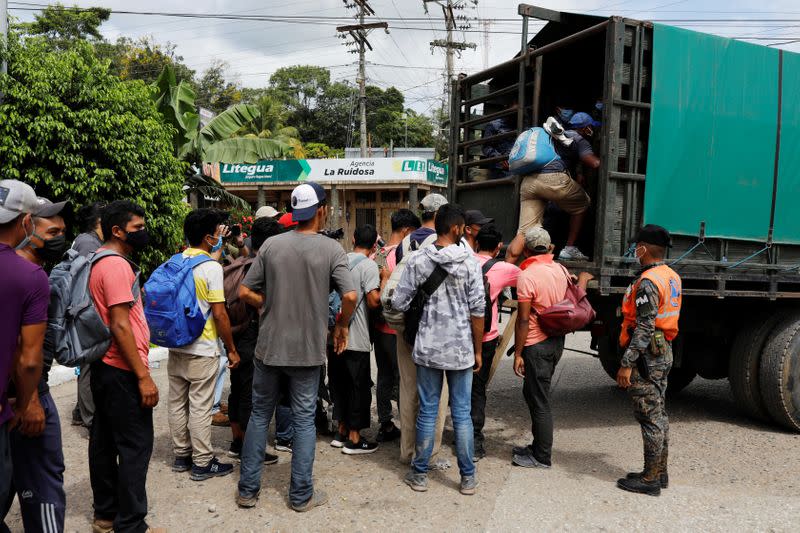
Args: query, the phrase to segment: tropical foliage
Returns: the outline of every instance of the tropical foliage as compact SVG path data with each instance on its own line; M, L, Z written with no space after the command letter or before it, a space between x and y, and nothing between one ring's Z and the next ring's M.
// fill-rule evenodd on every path
M44 37L32 37L22 40L12 31L5 56L8 61L8 73L0 76L0 93L4 94L0 108L0 176L23 180L35 187L38 194L55 199L69 199L76 207L95 201L131 199L145 208L153 245L139 260L144 268L151 268L163 261L181 242L181 223L186 208L182 200L185 167L173 150L173 131L153 106L149 89L142 81L127 82L108 72L107 64L96 57L93 47L86 42L77 42L64 50L54 50Z

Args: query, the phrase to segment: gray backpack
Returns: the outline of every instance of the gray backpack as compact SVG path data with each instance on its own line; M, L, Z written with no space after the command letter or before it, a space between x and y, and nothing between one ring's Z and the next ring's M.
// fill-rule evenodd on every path
M391 303L394 292L401 278L409 257L410 257L419 250L432 244L436 241L438 235L432 234L425 239L421 244L411 241L410 236L406 236L400 245L403 249L403 256L401 261L396 265L389 278L381 294L381 300L383 316L386 322L391 328L401 332L405 329L405 313L397 310L392 307Z
M62 365L72 367L81 366L101 359L110 348L112 337L109 327L104 323L96 308L89 289L89 280L92 266L105 257L114 256L125 257L110 250L104 250L81 257L76 250L67 250L64 260L54 267L50 275L50 300L48 312L48 325L45 337L44 347L45 357L51 357ZM138 266L129 261L136 275L132 289L133 303L140 298Z

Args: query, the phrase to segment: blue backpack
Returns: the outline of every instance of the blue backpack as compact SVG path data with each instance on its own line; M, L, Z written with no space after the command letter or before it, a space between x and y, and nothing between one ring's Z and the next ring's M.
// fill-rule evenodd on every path
M188 258L184 257L182 253L178 253L156 269L144 286L144 311L151 333L150 342L156 345L169 348L185 346L197 339L203 332L208 316L203 314L197 300L193 269L197 266L213 259L204 254Z
M561 159L554 147L553 140L546 130L540 127L535 127L527 130L518 136L508 158L509 170L514 174L518 175L536 173L543 169L549 163Z

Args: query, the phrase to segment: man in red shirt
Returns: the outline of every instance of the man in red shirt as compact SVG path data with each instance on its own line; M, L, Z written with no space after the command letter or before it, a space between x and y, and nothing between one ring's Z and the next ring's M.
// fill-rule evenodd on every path
M95 515L93 525L94 532L143 532L149 530L145 520L147 513L146 478L153 447L153 408L158 404L159 394L148 369L149 330L143 311L137 275L128 259L132 254L145 248L149 240L145 224L145 210L130 201L121 200L110 203L103 212L101 224L106 243L98 251L111 250L120 255L103 258L93 266L89 282L89 289L98 312L111 331L112 343L104 358L92 364L91 384L96 410L90 436L89 463Z
M503 245L501 233L494 223L490 223L481 227L473 239L477 248L475 256L490 287L491 315L485 317L485 323L489 326L484 328L485 333L482 340L482 350L483 360L481 369L473 376L471 396L471 417L473 422L474 440L474 460L477 461L485 457L483 429L485 422L486 392L495 353L499 339L498 323L499 319L498 299L505 287L516 287L521 270L515 265L498 259L497 257ZM469 217L469 210L464 217Z
M524 253L527 258L521 265L522 271L517 281L518 311L515 333L515 349L514 370L517 376L524 378L523 394L529 409L532 422L533 441L531 445L513 448L513 464L529 468L550 468L553 439L553 425L550 401L550 390L551 380L564 348L564 337L550 337L539 327L537 313L563 300L571 277L566 268L554 261L553 246L548 232L540 226L535 226L526 232ZM578 284L585 289L591 275L582 272Z

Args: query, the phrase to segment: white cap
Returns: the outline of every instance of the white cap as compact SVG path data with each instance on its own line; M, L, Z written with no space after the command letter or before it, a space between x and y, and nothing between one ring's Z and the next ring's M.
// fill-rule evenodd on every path
M255 215L255 219L266 218L272 218L276 217L279 213L276 209L271 206L262 206L256 211Z
M316 214L319 207L326 199L325 189L315 182L308 181L296 187L291 194L292 214L292 220L295 222L303 222L312 219Z
M0 224L4 224L10 222L22 214L31 214L39 208L39 203L34 190L31 186L17 180L0 180Z

